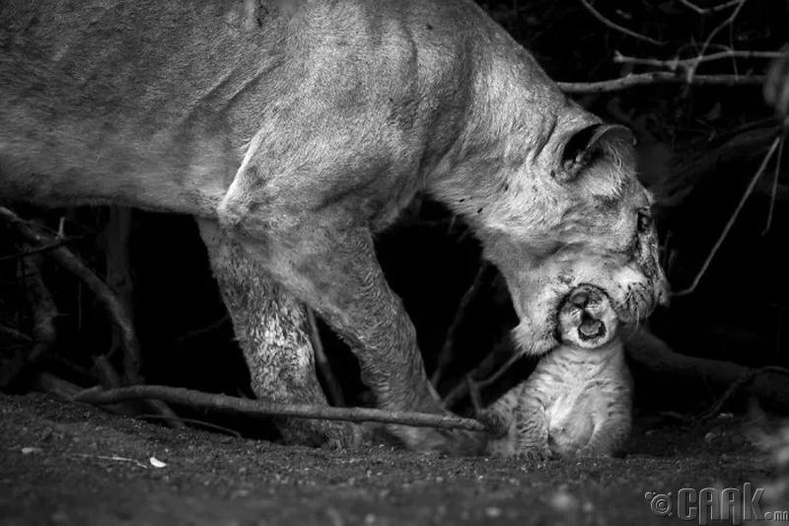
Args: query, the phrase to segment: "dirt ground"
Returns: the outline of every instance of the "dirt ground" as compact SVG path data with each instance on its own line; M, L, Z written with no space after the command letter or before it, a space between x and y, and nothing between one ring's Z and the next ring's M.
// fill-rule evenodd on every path
M41 394L0 397L0 524L179 524L200 525L315 524L342 525L435 524L665 524L672 521L652 513L645 492L676 492L680 487L735 486L751 481L756 486L770 478L769 460L744 437L749 424L744 419L719 419L703 427L658 426L641 421L636 429L629 456L622 459L526 464L500 459L447 457L436 454L406 452L382 446L346 451L293 447L196 430L176 431L160 426L108 414L92 407L64 402Z

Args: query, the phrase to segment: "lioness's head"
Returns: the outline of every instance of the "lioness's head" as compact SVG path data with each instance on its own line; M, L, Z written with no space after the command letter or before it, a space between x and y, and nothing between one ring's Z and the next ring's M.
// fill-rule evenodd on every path
M557 127L538 151L512 170L506 186L487 212L483 235L486 256L498 266L506 279L520 323L514 332L521 351L532 354L542 354L558 344L560 336L558 324L559 311L573 289L584 283L598 287L607 294L620 321L630 323L643 319L661 302L667 299L667 283L659 264L657 235L651 217L650 196L637 179L632 134L627 128L580 120Z

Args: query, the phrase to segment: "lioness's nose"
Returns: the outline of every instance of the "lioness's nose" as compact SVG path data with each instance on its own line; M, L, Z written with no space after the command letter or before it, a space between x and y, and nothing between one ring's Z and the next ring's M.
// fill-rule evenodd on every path
M667 279L663 276L659 281L657 285L657 296L658 304L667 308L670 304L670 298L671 294L670 290L670 286Z

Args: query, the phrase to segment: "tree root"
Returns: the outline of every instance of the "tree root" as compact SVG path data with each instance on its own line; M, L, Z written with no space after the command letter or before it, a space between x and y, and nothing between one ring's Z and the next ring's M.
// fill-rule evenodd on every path
M640 328L632 334L626 337L625 347L628 355L634 362L657 374L699 382L704 382L711 386L728 390L705 414L711 411L717 412L734 394L742 389L758 399L761 405L771 410L785 413L789 412L789 377L784 370L779 371L775 368L752 369L732 362L693 357L676 353L664 342L644 329Z

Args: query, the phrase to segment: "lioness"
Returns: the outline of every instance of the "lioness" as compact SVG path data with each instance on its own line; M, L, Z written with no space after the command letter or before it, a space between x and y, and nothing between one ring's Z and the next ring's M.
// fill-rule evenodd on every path
M593 456L611 456L619 452L631 429L632 417L632 379L625 360L623 343L618 333L619 323L607 297L596 288L583 285L573 291L559 313L562 344L542 358L530 376L508 392L480 414L480 418L499 433L487 443L486 452L495 456L531 458L537 460L551 457L566 458Z
M581 282L605 289L622 321L632 321L647 316L665 292L647 195L635 177L631 132L620 126L607 125L565 97L525 50L470 0L176 0L161 2L133 0L1 0L0 15L0 198L50 205L114 203L197 216L221 286L236 279L234 289L224 294L237 327L256 333L241 281L271 280L313 308L344 337L360 360L363 376L382 408L441 411L441 404L426 378L412 323L385 281L373 249L373 234L390 225L417 192L426 191L466 219L485 246L485 255L503 271L521 322L514 334L524 352L542 354L557 344L557 315L560 299ZM409 428L394 430L412 447L434 443L435 433ZM269 366L298 369L308 362L301 358ZM237 268L255 269L238 281Z

